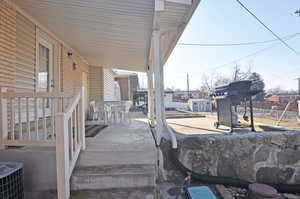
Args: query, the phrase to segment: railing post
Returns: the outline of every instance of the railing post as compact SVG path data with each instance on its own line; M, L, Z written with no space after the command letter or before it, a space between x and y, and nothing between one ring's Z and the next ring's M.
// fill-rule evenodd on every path
M79 124L78 129L79 129L81 145L81 149L84 150L86 149L85 136L85 100L84 95L85 89L83 86L81 89L81 95L79 107L78 114L78 118Z
M0 96L0 117L1 115L0 122L0 150L3 149L5 149L5 143L4 143L8 136L8 122L7 105L7 99L1 98ZM7 92L7 88L0 88L0 95L3 92Z
M57 187L58 199L69 199L70 195L70 175L69 168L70 170L69 163L69 144L68 121L64 114L63 113L55 115L55 119L56 143L56 158L57 180Z

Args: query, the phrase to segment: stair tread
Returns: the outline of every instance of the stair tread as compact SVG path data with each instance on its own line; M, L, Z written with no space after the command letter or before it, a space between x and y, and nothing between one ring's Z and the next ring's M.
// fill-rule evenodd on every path
M104 176L113 175L155 175L156 171L155 165L140 165L134 164L132 165L113 165L97 166L79 167L75 168L74 172L73 173L74 176L79 176L98 175L106 175Z

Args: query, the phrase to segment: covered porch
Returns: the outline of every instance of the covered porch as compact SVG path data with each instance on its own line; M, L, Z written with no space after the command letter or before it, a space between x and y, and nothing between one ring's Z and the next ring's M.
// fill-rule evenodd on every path
M155 196L156 192L157 164L157 151L146 117L132 117L130 122L126 124L111 124L93 137L86 137L86 149L81 151L79 155L70 177L70 186L71 198L95 198L99 197L120 198L128 197L129 198L142 198L146 195ZM56 150L54 146L26 146L22 147L10 147L0 152L0 157L1 161L15 162L15 161L24 163L24 172L25 198L39 198L43 197L51 199L57 198L56 191L58 177L55 174L57 170L56 160L57 156ZM95 122L87 121L88 124L95 124Z
M128 170L116 169L126 175L135 168L141 175L141 185L155 186L157 152L155 148L154 140L159 144L164 132L168 132L172 136L174 147L176 147L176 139L165 122L163 96L163 66L170 54L197 6L199 1L184 0L122 1L88 1L82 2L71 0L63 1L50 1L44 0L37 2L33 0L24 1L20 0L0 0L0 20L1 24L0 41L0 53L5 58L0 58L0 85L1 89L0 98L1 119L0 124L0 155L11 161L21 160L26 164L24 168L38 168L43 179L41 188L34 181L39 176L29 177L30 182L25 187L27 192L39 192L47 189L56 193L58 199L68 199L70 195L70 190L78 188L72 183L81 177L81 168L87 169L93 174L96 165L129 165ZM106 77L102 72L113 68L143 72L147 72L149 98L148 102L150 127L147 120L140 121L134 120L127 124L114 124L109 126L93 139L85 138L85 128L89 102L93 100L100 101L105 101L105 95L109 95L113 86L110 81L103 81L109 77L109 73ZM50 164L33 164L32 162L41 160L33 157L35 153L40 153L41 158ZM47 172L52 186L47 187L47 175L43 177L42 172ZM147 176L149 168L155 173L151 177ZM132 187L140 185L132 179ZM150 128L155 129L156 133L152 136ZM105 183L96 183L105 188ZM15 158L14 153L19 154L19 159ZM43 157L43 154L48 154L50 158ZM93 185L89 184L85 189L87 190ZM115 173L114 167L110 172ZM16 149L11 147L21 147Z

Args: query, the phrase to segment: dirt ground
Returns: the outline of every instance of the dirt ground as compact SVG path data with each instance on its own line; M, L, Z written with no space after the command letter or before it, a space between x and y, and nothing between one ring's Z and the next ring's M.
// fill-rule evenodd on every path
M167 123L178 133L185 134L185 135L202 134L225 134L230 133L230 128L225 126L220 126L217 130L214 126L214 122L217 121L217 116L214 114L208 114L204 116L206 117L184 118L179 118L167 119ZM276 130L269 127L271 126L275 126L276 122L277 121L265 118L254 118L255 124L255 128L256 132L261 132L265 131ZM281 126L291 129L298 130L300 130L300 123L297 121L282 121ZM234 129L235 134L236 133L247 133L251 132L251 128L244 128L240 129Z
M185 118L167 119L167 123L178 133L189 135L198 134L223 134L230 133L230 128L225 126L220 126L217 130L214 126L214 122L218 121L217 120L216 116L210 115L205 116L207 117ZM250 132L250 128L244 128L242 129L235 129L234 132L243 133L245 133ZM262 129L258 129L256 130L260 130Z

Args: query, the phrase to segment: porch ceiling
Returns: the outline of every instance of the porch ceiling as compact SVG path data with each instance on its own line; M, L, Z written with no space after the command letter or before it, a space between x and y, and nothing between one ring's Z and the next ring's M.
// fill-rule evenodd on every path
M129 70L144 71L147 65L154 18L155 0L87 0L83 1L79 0L38 0L13 0L18 6L26 11L52 32L67 43L83 56L84 56L91 65L117 68ZM190 17L190 13L195 9L196 6L167 2L165 6L165 11L160 15L159 25L163 30L184 25ZM168 56L175 45L174 41L176 41L183 30L177 29L166 34L162 41L162 51L165 61Z

